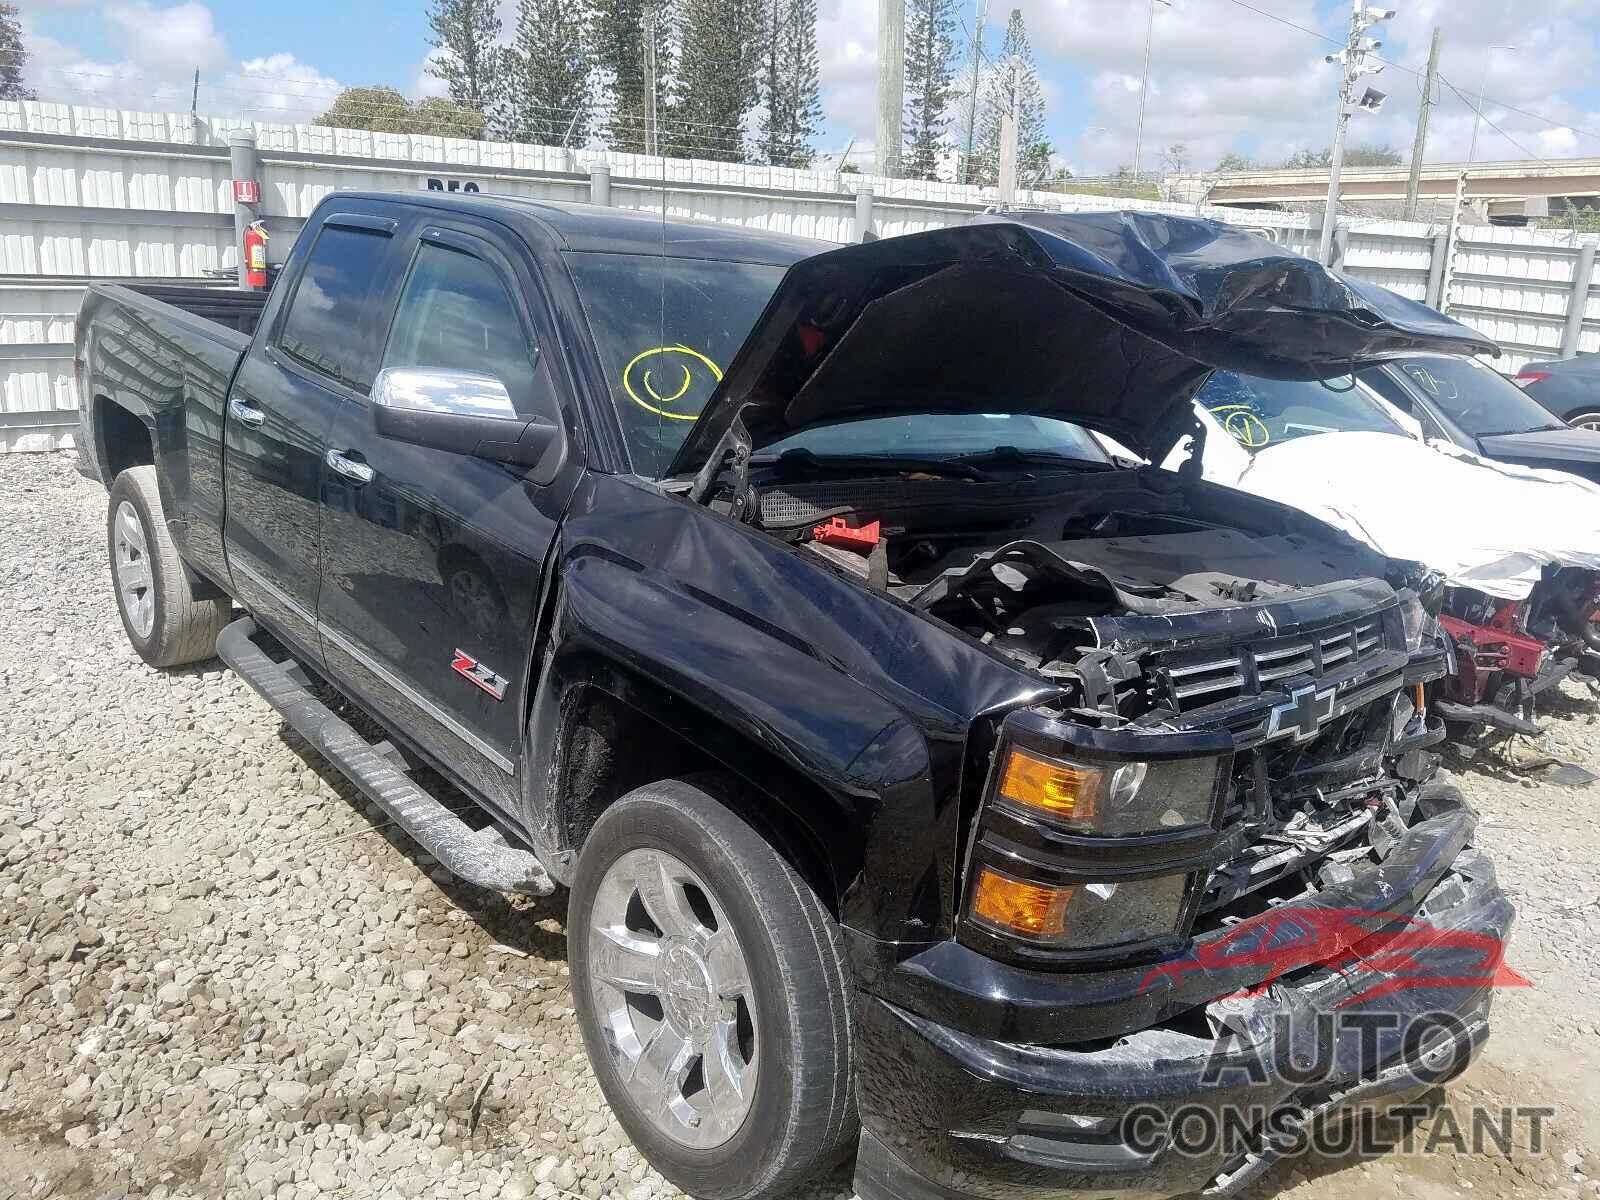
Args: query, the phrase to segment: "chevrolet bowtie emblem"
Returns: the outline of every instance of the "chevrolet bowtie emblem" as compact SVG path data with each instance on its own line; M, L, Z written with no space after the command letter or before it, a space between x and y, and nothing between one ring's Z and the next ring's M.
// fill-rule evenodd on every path
M1292 691L1288 702L1274 707L1271 711L1267 733L1269 739L1292 731L1296 742L1305 742L1317 737L1323 722L1332 718L1337 694L1334 690L1319 692L1315 687L1309 686Z

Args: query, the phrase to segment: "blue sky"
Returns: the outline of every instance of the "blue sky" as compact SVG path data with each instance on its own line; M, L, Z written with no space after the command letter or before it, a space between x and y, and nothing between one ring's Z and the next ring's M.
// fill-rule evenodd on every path
M202 68L201 109L270 119L304 119L346 84L388 83L414 95L432 86L422 69L428 49L424 0L186 0L21 0L27 38L34 55L32 81L44 98L132 107L186 109L194 66ZM1159 167L1164 148L1182 142L1191 167L1208 168L1228 149L1274 158L1329 142L1336 71L1321 60L1332 47L1295 25L1341 40L1350 7L1339 0L1177 0L1156 9L1145 167ZM1381 30L1386 58L1420 70L1434 24L1445 30L1443 74L1463 92L1488 94L1479 159L1600 155L1600 4L1586 0L1388 0L1402 11ZM1049 133L1064 161L1081 173L1108 170L1132 160L1148 0L1014 0L1028 19L1049 105ZM876 6L871 0L819 0L826 126L819 148L836 152L854 139L857 154L870 155L873 130ZM1415 75L1394 67L1369 82L1391 95L1380 116L1359 118L1354 138L1409 148L1420 86ZM1470 103L1448 89L1434 119L1430 160L1465 158L1474 122ZM996 49L1012 0L991 0L988 44ZM970 36L974 2L958 0L963 36Z

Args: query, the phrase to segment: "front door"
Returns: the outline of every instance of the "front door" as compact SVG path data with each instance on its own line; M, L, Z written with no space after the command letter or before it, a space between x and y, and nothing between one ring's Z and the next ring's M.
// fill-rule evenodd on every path
M526 470L454 452L389 440L375 434L367 401L343 403L331 434L324 475L325 557L318 611L329 670L440 762L487 797L514 811L520 797L515 771L522 731L521 717L541 575L577 472L570 463L542 486ZM496 377L506 386L519 412L563 421L552 362L542 353L543 307L523 303L537 291L532 267L492 223L461 218L423 226L412 238L409 263L379 368L467 370Z
M225 426L225 546L231 580L240 602L290 644L297 656L321 663L315 615L321 575L320 489L329 432L341 402L369 388L378 355L370 324L370 303L389 264L394 222L359 214L332 215L307 235L316 238L281 313L246 355L230 391Z

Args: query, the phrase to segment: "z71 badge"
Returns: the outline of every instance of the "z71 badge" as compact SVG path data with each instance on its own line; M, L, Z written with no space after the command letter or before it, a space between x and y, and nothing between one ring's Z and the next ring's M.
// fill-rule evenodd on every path
M508 681L460 649L455 649L451 668L498 701L503 700Z

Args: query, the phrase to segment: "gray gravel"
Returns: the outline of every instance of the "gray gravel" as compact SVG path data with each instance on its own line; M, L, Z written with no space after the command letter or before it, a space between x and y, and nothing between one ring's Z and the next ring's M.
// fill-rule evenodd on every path
M104 492L75 475L69 454L0 456L0 672L6 703L0 707L0 1196L206 1196L651 1197L675 1194L637 1155L607 1110L587 1068L568 997L563 893L539 902L511 902L454 881L315 756L247 687L215 664L163 673L146 668L126 645L104 575ZM1254 1193L1302 1196L1599 1195L1600 1098L1600 870L1599 789L1561 789L1482 762L1463 775L1522 914L1511 958L1538 986L1501 996L1497 1038L1451 1098L1557 1104L1557 1144L1543 1156L1406 1158L1351 1166L1318 1160L1283 1169ZM1595 714L1573 694L1558 702L1550 748L1600 771ZM849 1194L845 1170L813 1195Z

